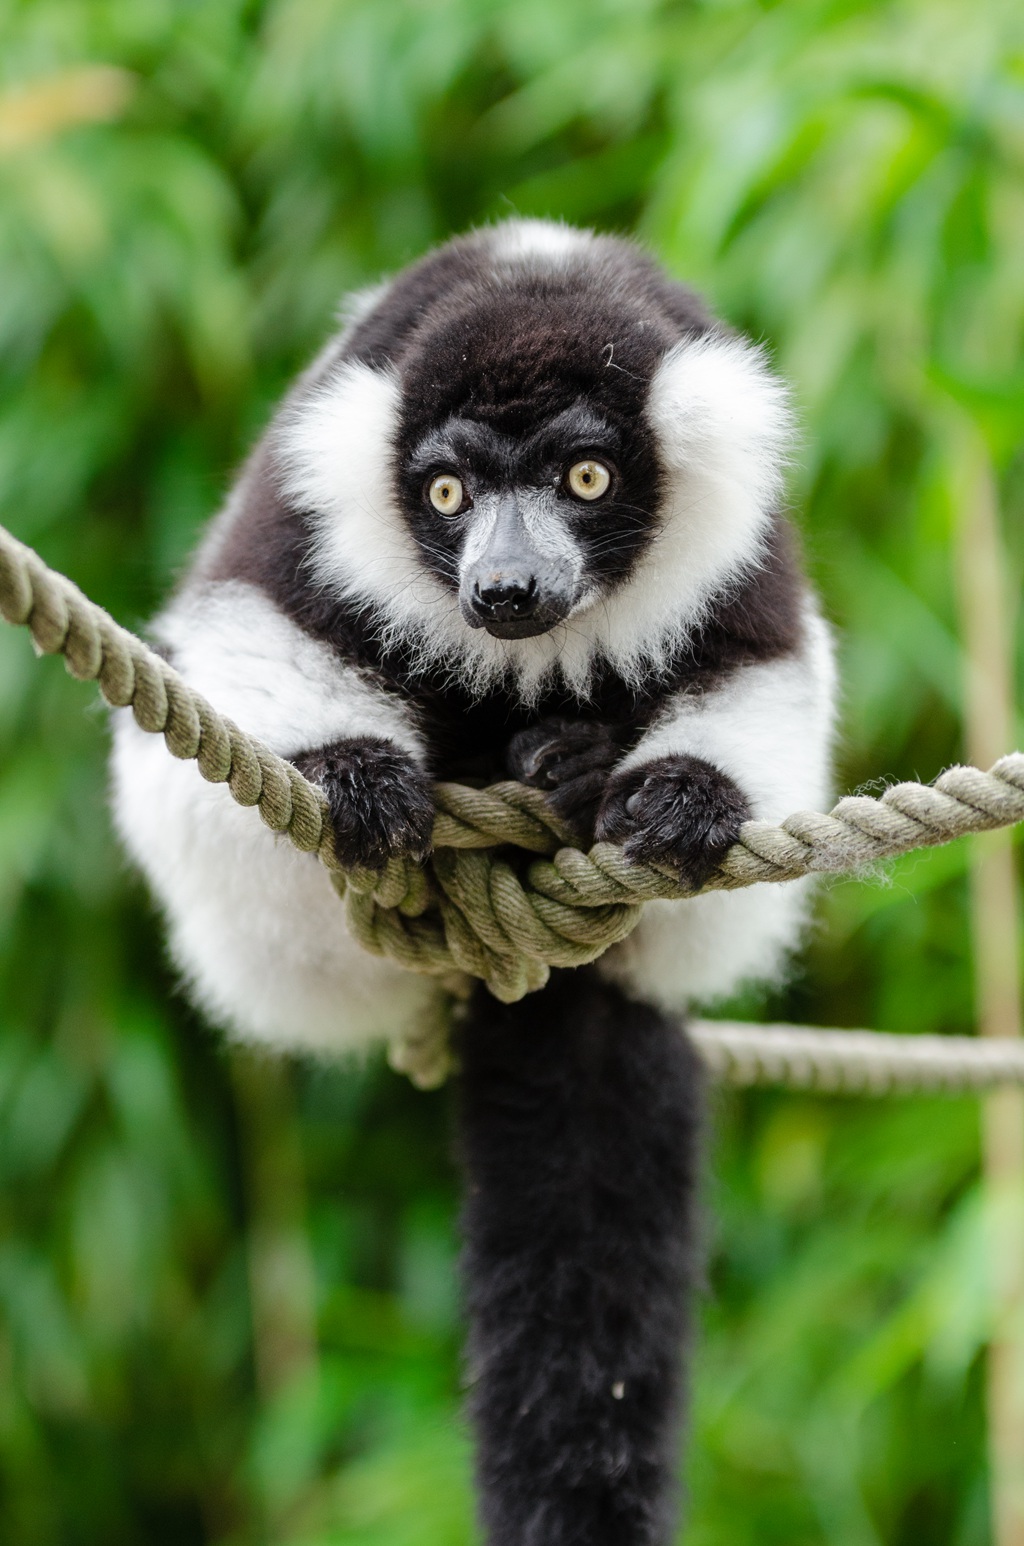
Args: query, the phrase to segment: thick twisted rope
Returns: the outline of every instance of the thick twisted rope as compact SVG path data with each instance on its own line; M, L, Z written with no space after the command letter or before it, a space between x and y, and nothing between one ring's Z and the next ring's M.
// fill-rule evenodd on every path
M39 653L62 654L73 676L97 682L108 704L130 708L143 730L162 734L173 756L195 760L204 779L225 784L238 804L256 806L267 825L302 851L316 854L346 897L350 927L365 948L454 984L481 977L497 997L508 1003L543 985L551 966L576 966L593 960L635 928L646 900L685 898L696 894L665 870L627 862L619 848L602 843L583 853L548 809L542 792L509 782L478 790L455 784L437 784L434 848L425 868L396 859L382 873L342 872L335 855L326 800L296 769L222 716L164 660L0 526L0 615L29 628ZM749 820L704 890L792 880L810 873L846 873L907 851L1024 820L1024 755L1012 753L986 773L970 767L951 767L931 785L899 783L877 798L848 796L828 814L798 812L780 825ZM524 867L507 849L539 855Z
M195 759L204 779L228 784L232 797L241 805L256 806L268 826L287 835L296 848L317 853L326 865L336 869L326 801L291 765L242 732L185 683L159 655L84 596L70 580L47 567L37 555L0 526L0 613L9 623L27 625L39 654L63 654L69 672L80 680L97 682L106 701L113 707L130 707L142 730L163 734L168 750L179 759Z

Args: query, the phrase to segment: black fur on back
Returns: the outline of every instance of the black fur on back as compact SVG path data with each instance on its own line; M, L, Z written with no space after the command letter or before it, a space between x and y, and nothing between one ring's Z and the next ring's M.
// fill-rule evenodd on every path
M664 1546L672 1537L676 1508L683 1346L692 1291L700 1270L697 1194L702 1082L697 1057L678 1026L650 1007L632 1002L590 968L554 973L547 989L506 1007L478 988L461 1035L460 1125L466 1184L463 1273L469 1319L470 1410L477 1430L481 1511L489 1546Z

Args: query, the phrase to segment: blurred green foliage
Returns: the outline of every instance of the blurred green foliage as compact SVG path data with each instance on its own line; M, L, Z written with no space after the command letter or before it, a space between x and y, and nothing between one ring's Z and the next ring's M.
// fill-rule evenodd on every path
M1012 594L1023 571L1024 14L1016 0L786 0L517 0L130 0L4 0L0 10L0 517L131 626L159 602L284 382L324 336L341 291L394 269L455 229L514 211L639 231L677 274L705 288L727 317L767 341L795 386L807 432L792 486L812 565L841 632L846 701L839 781L932 773L959 755L961 680L951 549L964 430L984 437L1000 479ZM88 696L12 632L0 634L0 1535L10 1545L456 1546L473 1538L467 1443L460 1424L455 1225L446 1095L420 1095L383 1068L271 1068L226 1051L177 998L147 901L115 851L105 810L104 723ZM722 1093L717 1103L712 1246L689 1465L692 1546L981 1546L988 1540L981 1363L987 1333L975 1105L971 1100L847 1102ZM804 969L769 1012L816 1023L965 1031L972 1017L963 850L954 848L899 863L888 885L841 883L827 892Z

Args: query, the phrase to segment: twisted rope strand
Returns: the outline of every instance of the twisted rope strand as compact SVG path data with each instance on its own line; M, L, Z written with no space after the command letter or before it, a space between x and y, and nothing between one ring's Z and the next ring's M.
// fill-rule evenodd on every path
M496 996L509 1003L542 985L551 967L590 962L637 926L645 900L686 898L695 894L665 869L628 863L619 847L600 843L584 854L548 808L542 792L509 782L481 790L447 782L435 785L434 850L425 867L394 859L381 874L342 871L335 854L326 799L294 767L242 731L190 687L169 664L0 526L0 612L10 623L28 626L39 653L62 654L72 675L97 682L108 704L130 708L142 730L161 734L173 756L196 761L204 779L225 784L238 804L256 806L265 823L303 852L315 853L345 897L349 926L365 948L450 982L480 976ZM704 890L790 880L812 873L847 873L923 846L1024 820L1024 754L1004 756L988 773L969 767L951 767L932 784L898 783L877 799L857 795L841 800L830 813L797 812L779 825L749 820ZM536 854L524 873L495 850L507 847Z
M977 1092L1008 1084L1024 1084L1024 1041L924 1034L899 1035L890 1033L696 1020L687 1025L688 1034L706 1065L715 1076L738 1086L775 1085L814 1092L873 1096L889 1093L948 1093Z
M80 680L97 682L106 701L113 707L130 707L138 724L145 731L162 734L169 751L178 758L196 761L202 776L210 782L227 784L236 803L257 807L267 826L287 836L300 851L316 852L326 867L338 871L326 799L299 772L221 715L159 655L84 596L70 580L46 567L38 556L0 527L0 612L8 622L28 626L39 654L63 654L69 672Z

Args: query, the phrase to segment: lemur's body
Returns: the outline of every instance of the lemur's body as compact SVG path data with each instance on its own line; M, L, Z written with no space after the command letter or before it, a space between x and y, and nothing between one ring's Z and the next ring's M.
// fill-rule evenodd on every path
M518 776L545 785L578 826L701 879L750 813L772 819L825 799L832 690L830 649L777 505L788 422L783 392L757 355L628 244L527 221L451 243L366 299L285 400L155 634L181 672L223 711L326 787L343 859L373 863L427 844L433 778ZM485 1514L494 1544L660 1543L666 1536L677 1351L690 1258L696 1081L689 1049L665 1014L775 971L798 933L805 901L799 888L772 886L649 906L639 929L592 970L563 975L517 1011L477 994L462 1038L464 1145L471 1171L467 1263ZM175 954L201 1005L242 1037L275 1045L338 1052L399 1034L431 1009L436 987L353 944L326 874L124 722L118 728L115 762L119 825L166 907Z

